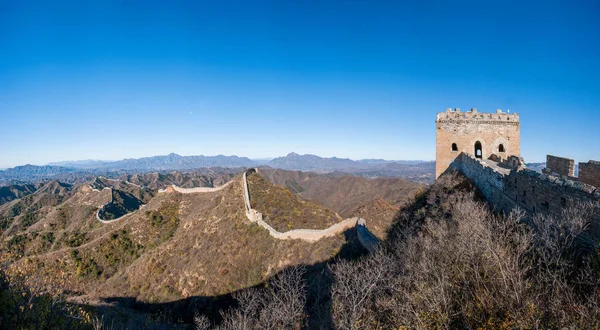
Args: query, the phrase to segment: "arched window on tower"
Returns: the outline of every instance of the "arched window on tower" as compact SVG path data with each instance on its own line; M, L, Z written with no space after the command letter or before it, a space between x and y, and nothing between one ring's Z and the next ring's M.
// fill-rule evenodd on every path
M456 143L452 143L452 152L457 152L458 150L457 144Z
M474 146L475 156L477 158L483 158L482 151L482 146L480 142L478 141L477 141Z
M505 152L505 148L504 148L503 144L500 144L498 148L499 152L503 153Z

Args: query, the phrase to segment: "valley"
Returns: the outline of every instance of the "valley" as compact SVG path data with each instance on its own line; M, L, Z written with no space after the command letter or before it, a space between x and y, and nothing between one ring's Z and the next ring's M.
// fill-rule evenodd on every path
M130 297L141 303L164 303L197 296L216 296L259 285L287 267L299 265L315 265L329 260L340 253L350 240L356 255L362 253L356 234L356 219L346 230L314 241L275 239L264 229L246 219L244 208L242 174L224 173L204 174L192 172L174 172L167 174L130 175L119 180L98 177L88 182L72 185L51 181L33 186L11 186L10 190L31 192L0 205L0 216L3 226L0 259L10 273L19 269L28 269L28 281L32 284L43 278L47 288L66 294L69 300L86 301L92 305L102 305L101 301L115 297ZM263 212L265 222L283 232L298 229L323 229L342 222L344 218L361 217L367 219L369 228L372 222L374 233L382 240L392 223L394 215L423 186L398 179L370 179L350 176L330 176L304 172L294 172L264 168L247 177L253 207Z

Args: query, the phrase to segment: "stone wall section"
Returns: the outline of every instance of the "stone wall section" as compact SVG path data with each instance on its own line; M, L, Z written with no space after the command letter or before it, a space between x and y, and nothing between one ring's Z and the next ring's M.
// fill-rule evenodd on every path
M539 212L547 212L560 215L562 208L581 202L589 202L596 203L600 208L600 189L590 185L564 177L555 176L536 172L523 167L509 170L494 166L490 161L483 161L463 152L450 166L461 172L471 180L488 201L492 205L499 211L509 212L517 206L531 214Z
M313 242L317 241L323 238L334 236L360 224L364 230L357 230L359 240L364 247L370 251L374 250L379 242L376 237L371 234L366 227L366 220L356 217L346 219L323 230L300 229L292 230L285 232L280 232L276 230L264 221L260 212L252 208L249 190L247 180L247 173L257 172L257 169L249 169L243 173L242 178L246 216L252 222L256 223L268 231L271 236L277 239L298 239Z
M124 218L136 212L137 212L137 210L126 214L118 218L113 219L109 220L104 220L100 218L100 212L103 212L107 206L111 204L113 201L113 196L112 191L113 189L109 187L104 187L103 190L107 189L110 190L110 194L111 198L109 202L101 206L96 212L96 219L102 223L108 224L109 223L115 222ZM143 203L139 208L138 210L140 210L146 206ZM92 188L92 191L94 191L98 192L99 190Z
M178 192L183 194L200 193L214 192L219 191L223 189L229 185L233 181L230 181L218 187L206 187L186 188L182 188L175 185L171 185L164 189L160 189L159 188L158 193L165 193Z
M579 162L579 180L584 183L594 186L600 189L600 162L591 160L586 163Z
M360 242L362 246L366 248L370 252L374 252L377 248L380 243L380 240L367 229L365 220L360 218L357 222L357 235Z
M573 159L559 157L551 155L547 155L546 168L548 169L547 174L551 174L555 173L559 175L573 177L574 175L574 165L575 163Z

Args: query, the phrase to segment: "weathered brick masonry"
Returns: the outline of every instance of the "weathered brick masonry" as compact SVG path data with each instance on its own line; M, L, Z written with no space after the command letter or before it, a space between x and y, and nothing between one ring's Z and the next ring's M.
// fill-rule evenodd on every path
M509 212L517 206L530 214L542 212L559 215L565 206L575 205L580 202L591 202L600 209L600 188L595 187L578 181L569 179L565 176L548 175L521 167L510 169L501 168L494 162L477 159L469 154L461 153L451 165L450 167L459 171L469 178L481 192L489 203L498 211ZM600 234L600 219L592 219L592 230Z
M479 113L476 108L466 112L461 112L459 108L453 109L449 108L444 112L438 113L436 119L436 178L442 174L461 152L471 154L486 159L493 155L497 159L505 159L512 155L520 157L520 123L518 114L509 114L499 110L494 113Z
M579 180L584 183L592 185L600 189L600 162L591 160L586 163L579 162Z
M591 220L592 232L600 235L600 162L593 161L579 164L579 178L574 178L574 160L548 155L547 160L547 168L542 174L526 168L520 155L520 129L518 114L506 114L499 110L494 114L480 114L474 109L462 114L459 109L453 110L447 108L446 112L436 114L436 178L450 168L460 171L472 181L496 211L510 212L517 206L529 214L544 213L560 215L565 207L588 201L598 209Z
M547 155L546 167L550 172L554 172L560 175L574 177L574 165L575 163L573 159L564 158L550 155Z

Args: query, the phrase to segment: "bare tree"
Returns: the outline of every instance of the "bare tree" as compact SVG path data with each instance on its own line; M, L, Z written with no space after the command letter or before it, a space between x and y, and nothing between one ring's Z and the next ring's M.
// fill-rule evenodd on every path
M225 329L300 329L303 325L305 320L304 309L306 294L305 282L303 278L305 271L304 267L300 266L285 269L269 282L266 288L260 289L248 289L235 294L239 307L223 314L223 321L219 328Z
M356 262L340 261L331 267L334 277L334 283L332 288L333 312L334 321L338 328L347 329L361 329L370 327L373 320L373 314L370 307L374 304L380 289L383 288L384 281L387 280L391 269L392 261L386 253L378 249L375 253L364 259Z
M209 319L204 315L199 314L195 314L194 317L194 324L196 328L196 330L208 330L210 329L212 325Z

